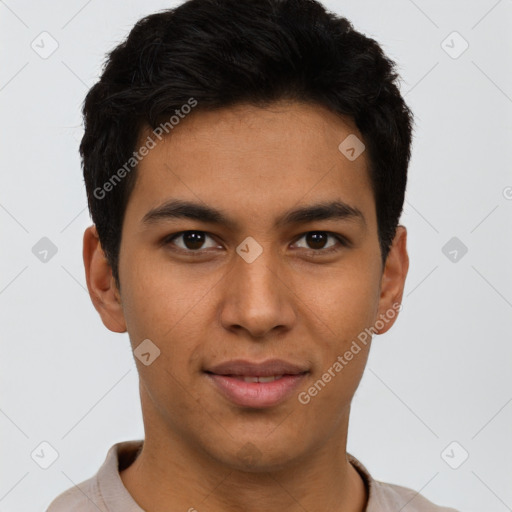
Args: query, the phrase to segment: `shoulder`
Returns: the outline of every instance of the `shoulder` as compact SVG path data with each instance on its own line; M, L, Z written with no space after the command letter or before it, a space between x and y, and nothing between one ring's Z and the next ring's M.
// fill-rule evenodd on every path
M364 482L369 494L366 512L396 512L398 509L401 512L460 512L455 509L436 505L427 499L418 492L412 489L398 485L384 482L374 479L366 467L355 457L347 452L347 457L350 462L360 474Z
M98 512L98 510L105 510L105 505L100 494L96 476L95 476L70 488L63 492L54 499L49 506L46 512Z
M119 442L111 446L102 465L94 476L64 491L53 500L45 512L93 512L115 510L123 510L123 512L142 512L123 484L119 471L131 464L142 448L143 440L132 440Z
M399 505L402 512L458 512L456 509L436 505L423 496L418 492L412 489L394 484L374 480L372 481L375 501L384 510L394 510ZM367 512L372 512L370 508Z

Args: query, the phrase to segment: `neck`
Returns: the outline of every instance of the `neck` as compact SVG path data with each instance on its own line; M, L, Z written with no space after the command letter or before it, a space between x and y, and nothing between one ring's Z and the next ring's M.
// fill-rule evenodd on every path
M266 457L250 460L245 468L235 464L229 465L201 449L187 437L187 433L166 430L156 412L146 410L144 416L146 438L141 453L131 465L120 472L123 483L136 502L147 512L170 512L175 510L221 512L276 510L291 512L318 512L327 510L349 512L365 512L368 497L364 482L358 472L347 460L346 449L346 437L348 426L348 410L340 429L334 432L327 441L296 458L283 463L273 462ZM253 445L248 452L264 455Z

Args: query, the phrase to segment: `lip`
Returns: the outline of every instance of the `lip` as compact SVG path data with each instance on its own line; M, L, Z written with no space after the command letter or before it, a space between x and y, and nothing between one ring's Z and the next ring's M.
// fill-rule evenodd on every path
M272 359L260 362L256 362L240 359L236 359L223 362L206 370L209 373L220 375L256 376L289 375L297 375L309 371L308 367L299 364L291 363L281 359Z
M220 393L234 404L242 407L261 408L276 406L289 398L310 371L303 366L278 359L272 359L260 363L243 360L233 360L222 363L204 372ZM281 375L282 377L271 382L246 382L240 378L246 376L268 377Z

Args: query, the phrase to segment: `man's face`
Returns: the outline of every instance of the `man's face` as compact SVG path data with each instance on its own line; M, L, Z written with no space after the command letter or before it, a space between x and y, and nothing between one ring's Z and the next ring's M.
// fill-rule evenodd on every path
M123 224L119 266L121 288L119 312L102 315L106 325L114 330L110 318L115 317L128 331L133 349L148 338L161 352L148 366L137 359L146 437L170 437L235 469L249 460L264 471L313 454L347 427L350 403L363 372L370 343L357 342L361 350L340 368L334 363L351 348L353 342L400 298L405 276L383 273L378 239L375 205L368 174L366 152L351 162L337 147L351 133L363 138L353 124L347 124L322 107L295 103L279 103L266 110L251 106L240 106L208 113L198 111L189 115L139 163L137 181L128 203ZM237 359L258 363L277 358L297 366L306 373L271 383L246 383L233 377L216 377L209 372L217 365ZM149 214L173 199L220 211L229 224L178 216ZM288 211L338 202L351 207L344 214L321 219L286 219ZM331 367L330 379L311 393L307 392Z

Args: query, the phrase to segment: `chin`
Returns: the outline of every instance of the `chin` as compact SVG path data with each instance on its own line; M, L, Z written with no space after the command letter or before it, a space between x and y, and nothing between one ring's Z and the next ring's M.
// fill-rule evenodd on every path
M274 472L286 469L296 464L296 460L301 454L293 452L293 447L297 448L298 444L294 442L289 448L287 442L280 442L276 439L269 441L268 437L262 436L260 441L252 435L251 440L234 443L232 446L222 448L219 452L219 446L215 446L215 450L209 450L210 454L219 463L238 471L243 471L253 473Z

